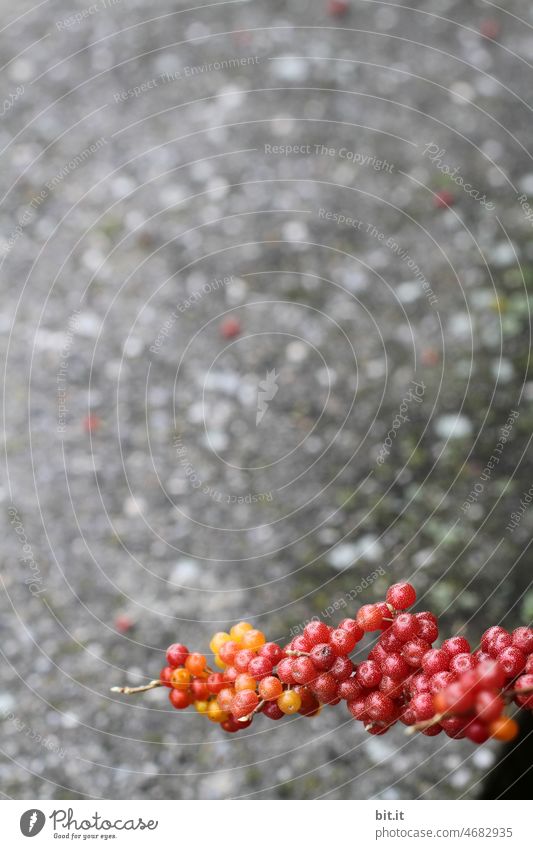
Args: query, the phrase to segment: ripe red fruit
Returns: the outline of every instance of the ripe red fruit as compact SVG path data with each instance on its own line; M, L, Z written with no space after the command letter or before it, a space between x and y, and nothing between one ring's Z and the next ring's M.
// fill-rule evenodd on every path
M228 665L232 665L236 653L240 650L240 645L236 641L230 640L223 643L220 647L218 653L222 661Z
M190 694L185 691L174 689L172 689L169 694L169 699L174 708L181 710L186 708L190 705L192 700Z
M244 690L236 693L231 702L231 714L237 719L244 718L254 711L259 702L259 697L253 690Z
M239 674L242 674L233 666L228 666L224 671L224 675L225 679L229 684L233 683Z
M266 657L256 656L248 663L248 673L258 681L259 681L268 676L271 675L273 667L271 662Z
M528 655L533 652L533 629L528 627L519 627L512 632L512 644L521 650L524 654Z
M357 643L363 638L364 634L362 630L357 624L356 620L349 618L345 618L339 623L339 627L352 633L355 637Z
M353 677L339 683L338 689L338 697L347 701L353 701L361 695L362 690L360 685L357 681L355 677Z
M265 700L277 700L283 691L283 686L277 677L273 676L268 676L260 680L258 689L260 697Z
M311 690L304 686L298 685L294 689L300 697L301 703L298 713L304 716L310 717L318 713L320 709L320 703L316 697L311 691Z
M283 657L284 655L283 649L276 643L274 642L267 642L260 648L258 654L263 657L266 657L271 663L274 668Z
M285 714L281 710L277 705L276 701L269 701L265 703L262 709L262 713L263 713L269 718L273 720L278 720L284 717Z
M348 709L355 719L363 722L368 720L368 716L366 713L366 697L358 697L354 700L348 701L347 705Z
M404 682L402 681L395 680L391 677L387 675L384 675L381 680L379 686L379 691L383 693L392 699L398 699L403 696L404 686Z
M315 645L329 641L330 627L323 622L314 619L305 626L303 635L307 641L308 646L308 650Z
M496 659L498 664L505 673L508 678L513 678L520 674L524 669L526 662L526 657L522 651L514 646L510 646L499 653Z
M450 671L460 676L467 672L476 668L476 662L473 656L467 653L460 653L452 657L449 666Z
M415 615L407 613L402 613L395 618L392 624L392 631L394 634L403 644L416 637L420 630L420 623Z
M445 640L442 644L441 649L447 652L450 657L465 653L470 653L471 649L469 642L463 636L458 636Z
M189 649L182 644L177 643L169 646L166 653L167 665L174 668L181 666L183 666L189 654Z
M379 630L383 624L383 611L380 605L374 604L369 604L361 607L358 612L356 621L359 627L365 632L369 632Z
M198 679L193 680L190 686L191 693L194 701L204 701L208 699L210 695L210 691L206 682Z
M484 723L474 718L465 728L465 736L474 743L480 744L485 742L489 739L490 735L489 731Z
M340 656L336 658L335 662L331 668L331 674L339 681L347 680L352 674L355 668L353 663L349 658Z
M173 671L173 667L167 666L160 671L159 680L163 682L164 685L168 687L172 687L172 684L170 680Z
M425 641L417 637L404 645L402 651L402 655L409 665L415 668L419 668L421 666L423 657L431 650L431 645Z
M311 685L312 690L321 702L326 703L332 703L337 697L338 683L331 673L325 672L317 677Z
M396 706L391 698L381 692L373 692L367 696L365 704L365 710L371 720L387 723L396 717Z
M451 672L444 671L437 673L430 678L429 684L431 693L435 694L445 689L456 680L456 676Z
M449 667L450 657L447 652L441 649L432 649L424 655L422 662L422 666L424 673L430 676L442 671L447 671Z
M485 631L482 636L480 645L483 651L488 653L489 647L492 641L498 634L502 633L506 634L505 629L500 626L493 626Z
M384 650L385 653L400 652L403 647L404 641L400 639L395 635L393 626L381 635L375 648L380 648Z
M238 319L234 317L227 317L221 322L220 327L220 331L223 338L227 339L231 339L237 337L241 332L241 325Z
M448 717L450 718L443 719L440 724L447 735L454 739L463 739L465 736L465 729L468 724L469 720L465 719L462 717Z
M504 712L505 704L502 698L496 693L486 690L484 690L477 695L475 703L475 709L478 719L487 724L497 719Z
M307 684L311 682L316 678L318 673L314 664L310 657L302 656L294 659L292 663L291 673L293 680L299 684Z
M299 635L293 639L291 643L291 649L294 651L309 652L311 648L311 645L307 638L303 635Z
M218 695L222 689L224 689L227 685L225 676L221 673L210 673L206 681L207 687L210 693L214 695Z
M314 645L310 653L310 657L316 669L322 671L327 671L332 667L335 661L336 657L335 653L332 647L329 643L319 643L321 644Z
M525 674L518 678L514 685L514 690L531 690L531 692L518 695L515 696L516 703L521 706L528 709L533 709L533 674Z
M239 720L238 722L234 717L230 716L229 718L220 724L222 729L230 733L234 733L244 729L248 727L252 724L252 719L245 721Z
M443 729L441 724L439 723L423 729L421 733L428 737L432 737L436 736L441 733Z
M419 673L414 675L410 682L410 688L412 693L421 693L430 692L430 678L423 673Z
M413 605L416 600L416 592L414 588L411 584L402 582L392 585L387 591L386 598L386 602L392 606L396 610L404 610Z
M436 694L434 697L434 705L436 712L441 712L448 711L461 714L472 708L475 700L476 692L471 688L465 689L461 682L457 681L449 686L446 690Z
M334 652L337 656L346 655L353 651L357 641L355 635L346 629L339 628L332 631L330 635L329 642Z
M437 622L430 618L431 614L421 613L416 614L416 618L419 623L418 637L421 639L426 641L431 644L438 638L439 630Z
M401 681L411 672L411 668L401 654L397 653L392 653L380 664L384 675L388 676L396 681Z
M510 634L506 632L498 634L489 642L488 653L493 659L497 659L498 655L505 649L512 645L512 638Z
M404 725L410 726L416 724L417 720L416 714L412 707L408 703L401 711L398 718Z
M370 689L378 686L382 677L382 672L379 664L375 661L371 660L361 662L357 668L356 677L357 682L363 687Z
M435 714L434 702L431 694L427 693L418 693L411 701L411 706L415 713L418 721L425 721L431 719Z
M280 679L283 683L290 684L296 683L292 673L294 660L291 658L284 658L278 663L277 670L277 674Z
M249 663L253 660L255 656L255 652L250 649L242 649L237 651L234 658L233 664L239 673L243 673L248 671Z

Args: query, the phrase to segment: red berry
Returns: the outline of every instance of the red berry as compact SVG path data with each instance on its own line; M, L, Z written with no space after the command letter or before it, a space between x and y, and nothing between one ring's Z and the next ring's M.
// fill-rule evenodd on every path
M269 718L273 720L278 720L284 717L285 714L280 709L275 701L269 701L265 703L262 709L262 713L263 713Z
M198 679L196 679L191 682L190 688L192 696L194 701L207 701L210 695L210 691L206 682Z
M226 679L224 674L220 673L211 673L208 677L206 682L209 692L214 695L218 695L222 689L224 689L227 685Z
M301 715L310 717L318 713L320 709L320 703L314 694L305 686L298 685L294 689L300 697L301 703L298 713Z
M520 695L516 695L515 698L516 703L521 706L528 709L533 709L533 674L525 674L518 678L514 685L514 690L531 690L531 692Z
M416 600L416 591L412 585L408 583L398 583L389 587L386 596L386 602L392 606L396 610L404 610L413 605Z
M181 710L186 708L190 705L192 700L190 694L185 691L174 689L172 689L169 694L169 699L174 708Z
M236 653L240 650L240 646L235 640L230 640L223 643L219 648L218 653L222 661L228 665L232 665Z
M305 626L304 631L304 636L306 639L309 647L307 650L318 644L329 642L330 627L324 623L319 621L312 621Z
M392 699L381 692L374 692L366 697L365 708L366 712L370 719L381 722L387 723L396 717L396 707Z
M526 662L526 658L523 652L519 649L513 646L510 646L498 654L497 659L497 663L509 678L513 678L520 674L524 669Z
M236 679L239 674L242 674L233 666L228 666L224 671L224 676L227 683L233 683Z
M475 709L478 719L487 724L500 717L504 710L505 704L502 698L496 693L486 690L484 690L477 695L475 703Z
M462 636L458 636L445 640L440 648L446 651L450 657L465 653L470 653L471 650L469 642Z
M429 684L431 693L435 694L445 689L456 680L456 676L451 672L444 671L437 673L430 678Z
M329 642L336 656L347 655L354 650L357 641L355 635L346 629L339 628L332 631L330 635Z
M474 718L465 728L465 736L473 742L480 744L485 742L489 739L490 735L486 725L482 722Z
M512 644L521 650L524 654L528 655L533 652L533 628L525 627L520 627L514 630L512 634Z
M417 668L421 666L423 657L431 650L431 645L425 641L417 637L404 645L402 649L402 654L404 658L410 666Z
M356 643L360 641L363 637L364 633L360 627L357 624L356 620L349 618L345 618L339 623L339 627L350 632L354 635L356 639Z
M392 630L395 636L400 640L402 644L407 642L417 636L420 630L420 623L415 615L408 613L402 613L395 618L392 624Z
M533 654L531 654L527 659L526 663L525 672L529 674L533 674Z
M411 706L415 713L418 721L425 721L431 719L435 714L433 699L432 695L428 693L418 693L411 701Z
M233 664L239 673L243 673L248 671L248 667L250 662L256 657L255 652L250 649L242 649L237 651L234 658Z
M248 669L248 673L258 681L259 681L266 677L271 675L273 667L271 662L265 657L260 656L256 656L249 662Z
M227 317L221 322L220 327L220 331L223 338L227 339L231 339L237 337L241 332L241 325L238 319L234 317Z
M484 652L488 652L491 641L493 640L495 636L501 633L508 633L500 626L493 626L483 633L481 640L481 648Z
M382 648L387 653L400 652L403 647L404 641L400 639L395 635L393 626L391 628L384 632L379 639L376 647Z
M379 691L383 693L392 699L399 699L403 696L404 686L404 682L396 680L387 675L384 675L381 680L379 686Z
M360 685L369 689L379 686L382 676L382 672L379 664L376 661L368 660L363 662L357 667L356 678Z
M347 701L352 701L356 699L360 696L362 691L360 685L354 676L340 683L338 687L338 697Z
M399 720L405 725L410 726L416 724L417 720L416 714L411 705L406 705L402 710L399 716Z
M436 736L441 733L443 729L440 723L435 724L423 729L421 733L428 737L432 737Z
M430 683L430 678L423 673L419 673L414 675L410 682L411 688L411 692L416 693L426 693L430 692L431 688Z
M448 670L449 666L450 658L447 652L441 649L432 649L424 655L422 662L422 667L425 674L431 676L439 672Z
M278 678L274 676L267 676L260 681L258 689L260 698L268 701L273 700L277 700L283 691L283 686Z
M189 649L182 644L177 643L169 646L166 653L167 665L174 668L181 666L183 666L189 654Z
M259 698L255 691L249 690L243 690L236 693L231 702L231 714L237 719L244 718L254 711L259 702Z
M311 658L306 656L300 656L302 657L295 658L292 663L292 669L291 671L293 680L299 684L307 684L313 681L317 676L317 670Z
M449 666L450 671L460 676L467 672L476 668L476 662L473 656L467 653L460 653L452 657Z
M291 658L284 658L278 663L277 668L277 674L281 681L287 684L292 684L296 683L292 673L294 660Z
M382 627L383 621L383 611L379 605L375 604L369 604L361 607L357 614L357 625L365 632L369 632L378 630Z
M351 676L355 669L353 662L349 658L340 656L336 658L335 662L331 668L331 674L339 681L347 680Z
M510 634L506 632L498 634L489 642L488 653L493 659L497 659L498 655L505 649L512 645L512 638Z
M307 638L303 635L299 635L293 639L291 643L291 648L293 651L308 652L310 651L311 645Z
M465 737L465 729L468 724L468 721L461 717L450 717L440 721L443 729L448 736L454 739L461 739Z
M273 642L267 642L260 648L258 654L263 657L266 657L271 663L274 668L284 655L283 651L277 643Z
M416 618L419 623L419 628L418 637L423 640L431 644L438 638L439 632L438 624L431 619L428 614L423 613L421 614L416 614Z
M403 680L411 672L411 668L401 654L397 653L392 653L382 662L381 667L384 674L397 681Z
M173 671L173 667L167 666L162 669L159 676L159 680L163 682L164 685L168 687L173 687L170 679Z
M464 689L460 681L452 683L445 691L439 693L434 696L434 705L437 712L448 711L459 713L463 713L470 709L474 703L476 693L471 689Z
M476 664L477 665L483 664L488 661L493 662L491 656L487 653L480 649L478 649L472 653L472 657Z
M311 650L310 657L316 669L322 671L327 671L332 667L335 661L336 657L335 653L332 647L329 643L321 643L314 646Z
M338 683L331 673L325 672L317 677L314 681L311 688L320 701L327 704L332 702L337 696Z
M359 697L354 700L348 702L347 705L348 709L355 719L363 722L368 720L368 717L366 713L366 697Z

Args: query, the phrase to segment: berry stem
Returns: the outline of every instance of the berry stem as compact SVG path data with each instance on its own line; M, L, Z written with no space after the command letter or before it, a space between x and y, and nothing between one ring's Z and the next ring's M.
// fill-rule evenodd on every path
M405 733L408 735L412 735L419 731L432 727L440 723L444 718L448 718L451 714L447 713L438 713L432 718L415 724L411 726L407 727Z
M153 680L147 685L136 687L112 687L111 692L124 694L127 695L132 695L145 692L165 685L158 679L155 680Z

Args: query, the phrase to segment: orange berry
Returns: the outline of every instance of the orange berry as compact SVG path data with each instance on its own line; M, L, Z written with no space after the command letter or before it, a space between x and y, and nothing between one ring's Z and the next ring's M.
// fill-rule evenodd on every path
M192 675L199 676L203 675L207 662L206 657L200 653L194 652L189 655L185 662L185 667Z
M279 679L274 676L267 676L259 682L259 694L261 698L268 701L278 699L283 691L283 687Z
M264 633L256 629L252 629L245 632L242 637L242 647L255 651L256 651L264 645L266 641Z
M218 654L215 654L214 659L214 663L218 668L223 670L226 669L227 665L220 657Z
M242 673L237 676L234 683L234 687L236 691L251 690L255 691L257 686L257 681L253 677L246 673Z
M231 640L238 643L242 642L243 634L248 631L253 630L253 626L249 623L245 622L239 622L230 629L230 636Z
M301 697L294 690L286 690L281 694L277 700L277 705L284 714L292 714L297 713L301 706Z
M230 687L226 687L220 691L220 692L217 696L217 701L221 709L225 711L229 711L233 699L235 695L235 690Z
M173 688L183 692L187 691L191 680L191 675L188 669L182 668L174 669L170 677L170 681Z
M209 645L210 649L213 654L218 654L219 650L223 643L228 641L231 639L229 634L225 632L217 632L213 636Z
M519 725L512 717L502 716L490 723L489 727L489 731L492 738L502 742L509 742L515 739L519 733Z

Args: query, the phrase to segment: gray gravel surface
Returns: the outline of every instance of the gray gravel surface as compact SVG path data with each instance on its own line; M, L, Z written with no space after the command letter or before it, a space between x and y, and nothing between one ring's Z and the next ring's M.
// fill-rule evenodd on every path
M13 798L474 798L497 750L443 738L405 738L401 727L372 738L339 706L311 720L258 721L240 736L227 736L194 712L176 713L160 690L130 702L109 692L113 684L145 682L159 673L165 645L177 639L205 651L212 632L249 617L273 639L287 640L292 627L321 612L334 622L362 603L382 597L388 582L412 577L424 606L443 614L443 630L477 637L484 627L502 620L512 628L533 618L529 547L533 511L519 506L529 488L533 385L529 371L529 293L533 285L533 253L526 195L533 190L530 142L533 45L533 12L527 0L509 0L503 9L485 1L427 0L410 5L354 0L346 17L330 17L322 0L151 4L135 1L3 3L0 53L5 101L0 125L1 341L5 367L1 654L2 793ZM264 381L277 390L258 424L256 403ZM238 321L239 334L224 336L227 317Z

